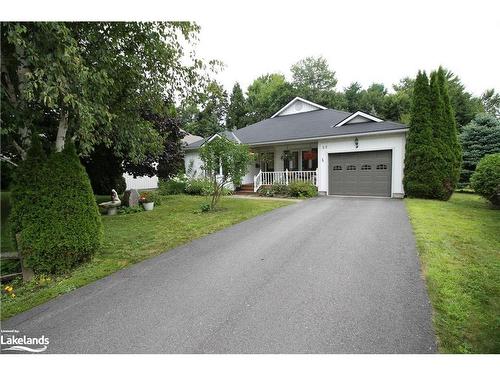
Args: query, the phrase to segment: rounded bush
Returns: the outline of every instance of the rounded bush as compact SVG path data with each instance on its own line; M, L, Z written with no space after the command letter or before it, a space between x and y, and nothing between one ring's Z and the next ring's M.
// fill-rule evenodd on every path
M294 182L289 185L289 192L290 196L295 197L314 197L318 195L318 192L316 186L308 182L304 182L300 181L298 182Z
M158 189L161 195L171 195L184 194L187 184L186 180L183 178L176 177L166 180L161 178L158 183Z
M29 158L16 180L16 186L12 193L14 231L18 236L19 244L27 265L37 273L64 273L79 264L89 260L102 244L103 230L100 217L88 176L79 160L73 145L69 144L62 152L51 154L44 162L40 157L35 161ZM26 181L30 182L23 187Z
M488 155L481 159L476 168L476 169L471 178L471 187L479 194L490 201L494 206L500 206L500 153Z
M186 193L192 195L196 195L207 196L211 194L213 189L211 182L207 179L192 179L187 182L185 190Z

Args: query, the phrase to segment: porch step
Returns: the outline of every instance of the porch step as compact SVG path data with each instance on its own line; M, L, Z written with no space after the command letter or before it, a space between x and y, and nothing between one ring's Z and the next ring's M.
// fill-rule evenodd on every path
M244 184L239 187L239 189L234 192L234 194L239 195L256 195L258 194L254 192L254 184L250 184Z

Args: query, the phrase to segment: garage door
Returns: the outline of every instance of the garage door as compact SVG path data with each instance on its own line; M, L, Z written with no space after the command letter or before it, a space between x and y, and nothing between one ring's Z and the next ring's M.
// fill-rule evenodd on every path
M335 195L376 196L382 196L391 197L392 150L385 151L376 151L349 153L329 154L329 195Z

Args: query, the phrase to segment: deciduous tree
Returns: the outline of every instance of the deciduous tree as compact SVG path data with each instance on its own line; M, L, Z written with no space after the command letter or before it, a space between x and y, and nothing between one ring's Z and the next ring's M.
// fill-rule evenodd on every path
M200 156L203 163L203 167L207 176L210 180L212 185L211 201L210 205L211 209L215 208L219 201L224 189L231 182L234 186L238 186L246 172L250 161L251 156L248 147L242 144L237 144L229 140L222 136L215 138L201 147L200 152Z

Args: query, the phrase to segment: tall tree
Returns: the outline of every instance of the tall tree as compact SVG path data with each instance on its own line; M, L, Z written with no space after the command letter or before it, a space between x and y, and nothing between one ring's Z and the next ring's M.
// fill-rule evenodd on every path
M210 81L200 96L196 99L191 98L182 105L180 111L183 113L182 118L186 121L184 127L186 131L199 136L207 137L225 130L225 123L228 106L228 102L227 93L220 83L214 81Z
M384 112L385 98L387 94L387 90L383 84L378 83L374 83L369 86L367 90L363 92L360 102L360 110L370 113L376 116L384 117Z
M447 81L448 93L453 110L458 129L467 124L474 118L476 114L484 111L480 99L474 96L470 93L466 91L465 87L458 76L449 70L443 68L446 81Z
M500 118L500 93L496 92L495 93L495 89L487 89L481 96L481 101L486 112L498 118Z
M345 89L343 94L346 101L346 109L350 112L354 112L360 110L361 106L361 100L363 93L361 84L357 82L353 82L347 87Z
M142 115L145 120L153 124L157 132L161 135L162 141L162 152L158 155L152 152L147 154L145 159L138 163L132 159L126 158L124 161L124 170L135 177L142 176L157 176L163 179L167 179L172 177L181 171L184 165L183 159L184 155L181 142L184 134L180 127L181 125L180 119L175 115L172 109L170 115L159 115L151 111L145 111Z
M152 125L139 116L145 106L161 112L165 102L171 102L197 89L203 80L205 64L194 56L190 61L184 50L198 34L198 25L182 22L144 23L88 23L84 22L70 23L53 22L49 23L2 23L2 109L2 150L24 157L32 133L42 133L58 152L64 148L66 138L70 137L76 141L80 155L89 155L96 144L113 145L114 152L119 156L127 156L138 161L148 152L161 150L161 138Z
M235 83L233 87L232 92L230 97L230 101L227 114L226 125L226 129L239 129L247 125L248 122L246 101L239 83Z
M488 113L477 114L471 122L463 128L460 137L463 150L463 163L460 182L465 185L469 182L471 176L480 160L487 155L496 153L500 153L500 119Z
M450 189L449 196L445 199L449 199L459 180L462 161L462 149L458 137L458 130L455 116L448 91L448 81L446 77L446 71L440 66L437 72L438 85L439 87L441 97L444 105L443 120L442 124L444 128L443 132L444 140L447 144L449 148L450 156L449 154L448 177L446 183L451 184L446 187Z
M334 71L330 69L329 65L326 59L322 57L308 57L301 60L291 66L292 80L292 84L297 88L306 88L312 91L320 92L323 91L334 91L337 83Z
M335 71L331 70L326 59L322 57L307 57L292 65L291 69L292 77L292 85L299 96L325 106L338 107L339 102L339 98L335 90L337 82L335 75Z
M431 110L429 81L425 72L419 71L414 84L412 99L412 107L410 123L410 130L407 139L405 153L405 169L403 182L405 191L408 196L424 198L434 198L439 194L441 182L436 167L436 161L439 166L440 157L433 143L431 123Z
M293 88L286 80L283 74L267 74L256 78L248 88L247 95L247 100L249 123L254 123L269 118L296 96Z

